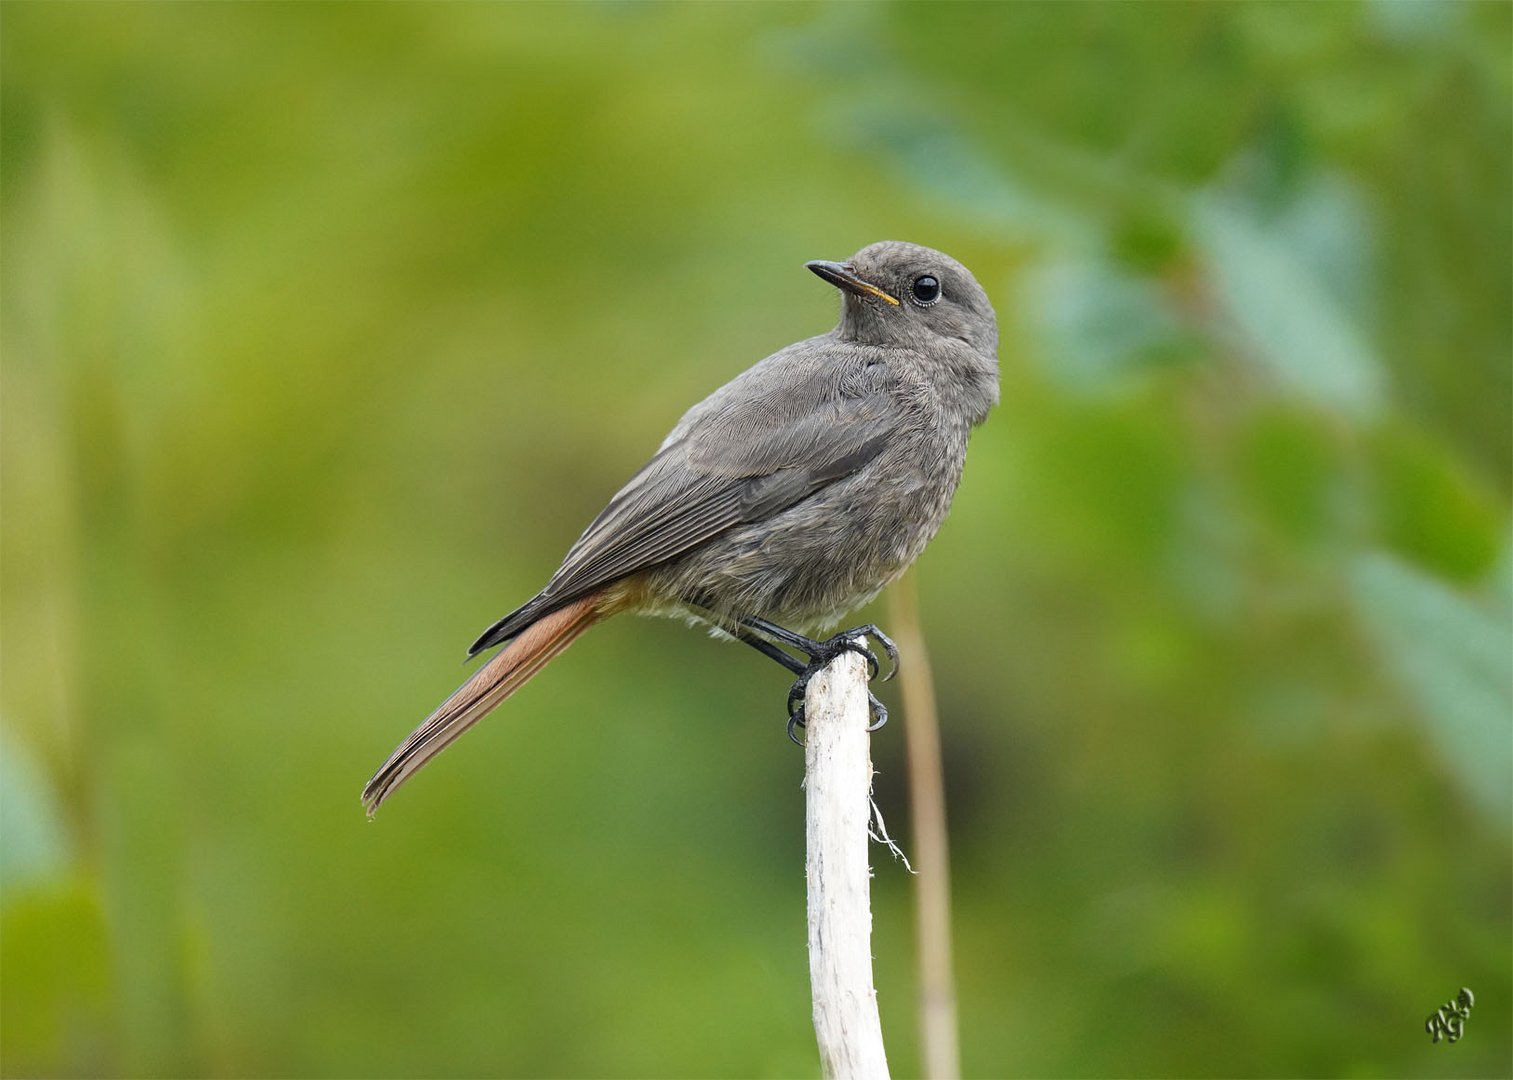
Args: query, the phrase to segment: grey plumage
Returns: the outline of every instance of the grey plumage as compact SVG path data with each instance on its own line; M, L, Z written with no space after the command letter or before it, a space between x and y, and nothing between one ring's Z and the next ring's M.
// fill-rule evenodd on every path
M750 368L688 411L664 441L657 455L626 484L576 542L543 592L479 637L474 653L501 643L544 613L637 571L655 568L649 589L660 613L682 612L688 602L724 615L756 614L805 627L833 625L845 612L861 605L906 568L940 526L962 472L968 433L998 400L996 321L990 301L967 269L941 252L902 242L879 242L861 250L848 264L861 279L905 297L914 278L927 273L942 281L941 298L927 308L908 300L895 306L844 291L841 321L831 332L791 345Z
M728 628L749 615L801 628L833 625L903 572L940 528L962 472L969 434L998 400L996 319L987 296L967 269L939 251L901 242L880 242L862 249L846 263L810 263L810 269L843 290L841 319L833 331L783 348L742 373L684 414L655 455L615 496L578 539L542 592L483 632L471 654L508 642L550 614L574 606L574 636L589 620L619 611L700 618ZM449 740L499 702L497 670L488 685L467 684L435 713L448 717ZM371 811L414 767L401 747L364 792ZM474 714L457 706L458 696L488 705Z

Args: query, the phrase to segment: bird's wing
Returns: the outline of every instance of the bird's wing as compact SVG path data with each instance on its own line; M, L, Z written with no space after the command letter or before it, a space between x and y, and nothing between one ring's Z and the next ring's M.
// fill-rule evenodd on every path
M786 379L752 378L759 369L753 369L690 411L657 455L620 490L569 551L560 568L537 597L490 628L475 642L470 655L508 639L535 619L619 579L670 560L731 527L768 518L836 480L858 470L878 455L902 420L880 375L874 378L863 363L823 363L810 360L785 370ZM753 392L754 388L779 384L773 392Z

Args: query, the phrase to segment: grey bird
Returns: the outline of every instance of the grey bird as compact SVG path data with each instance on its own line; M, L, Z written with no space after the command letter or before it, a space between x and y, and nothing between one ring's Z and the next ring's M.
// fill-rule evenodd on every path
M808 675L844 648L867 652L862 636L872 635L894 653L884 634L866 625L818 642L795 631L832 627L905 571L941 527L962 474L969 434L998 400L996 315L985 292L965 266L939 251L910 243L886 241L868 245L846 262L810 261L807 268L842 291L841 319L832 331L791 345L760 361L687 411L649 462L625 484L572 547L540 593L483 632L468 655L505 645L394 751L367 784L361 796L370 816L406 779L529 680L591 624L619 612L679 617L706 623L751 645L800 676L789 695L789 734L802 719L803 688ZM781 643L805 655L802 661L780 648ZM873 698L878 723L887 716Z

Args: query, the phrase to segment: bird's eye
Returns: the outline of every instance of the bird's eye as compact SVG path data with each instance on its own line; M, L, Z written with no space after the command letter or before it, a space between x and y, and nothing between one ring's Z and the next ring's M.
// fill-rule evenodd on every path
M911 289L912 299L921 306L930 306L939 300L941 291L938 279L932 275L921 275L914 280Z

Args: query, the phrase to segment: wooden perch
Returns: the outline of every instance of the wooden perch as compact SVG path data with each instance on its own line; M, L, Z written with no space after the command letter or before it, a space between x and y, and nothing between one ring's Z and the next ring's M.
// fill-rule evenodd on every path
M872 1080L889 1077L873 981L868 843L872 807L867 664L861 655L848 650L838 656L808 682L805 706L805 767L808 910L808 944L812 991L813 1018L824 1076L836 1080Z

